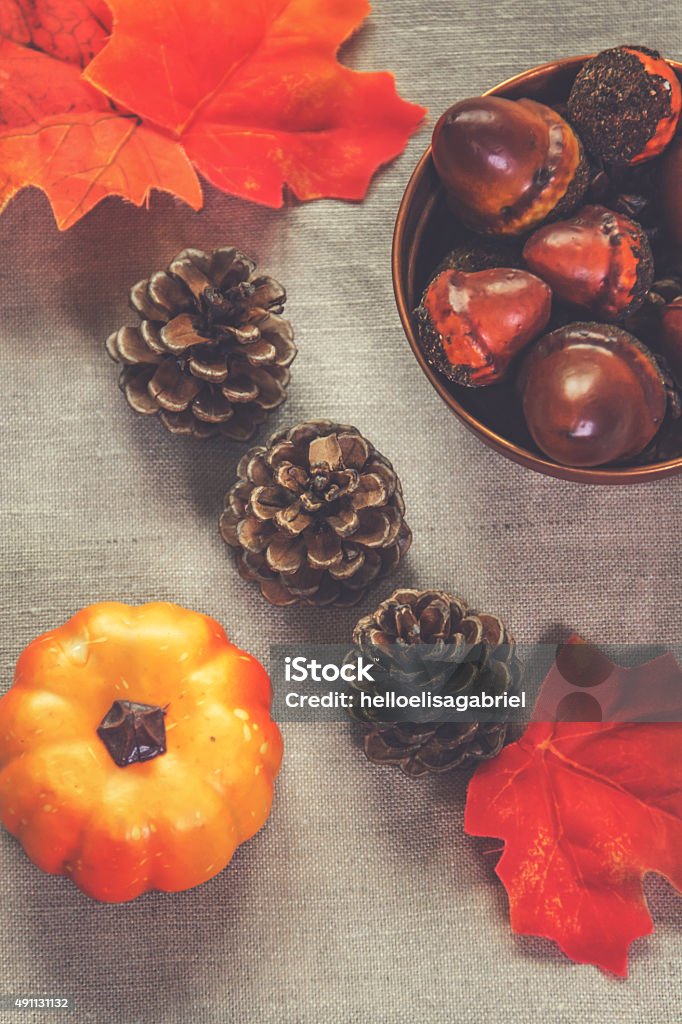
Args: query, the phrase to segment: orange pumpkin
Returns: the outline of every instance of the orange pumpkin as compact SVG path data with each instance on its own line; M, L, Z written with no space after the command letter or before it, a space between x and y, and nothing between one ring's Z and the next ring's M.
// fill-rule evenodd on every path
M151 889L179 891L201 884L224 869L237 847L261 828L270 813L274 782L283 750L279 730L270 717L270 681L259 661L230 643L222 627L209 617L165 602L136 607L102 602L83 609L66 624L33 640L19 657L13 686L0 700L0 821L19 839L31 860L45 872L68 875L86 894L106 902L126 902Z

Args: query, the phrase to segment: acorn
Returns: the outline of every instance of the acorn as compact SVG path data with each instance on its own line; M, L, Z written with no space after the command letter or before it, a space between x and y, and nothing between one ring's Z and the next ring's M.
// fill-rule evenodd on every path
M653 254L646 234L639 224L627 217L601 206L585 206L573 218L548 225L535 232L524 245L523 256L530 270L548 283L556 297L587 310L600 319L613 321L623 319L641 306L652 283L654 275Z
M445 269L452 269L468 272L499 268L509 268L524 269L521 241L517 239L485 237L462 230L462 237L458 239L458 244L445 255L432 274L431 279Z
M658 169L657 183L658 201L663 225L669 237L676 246L682 247L682 137L676 136L662 157Z
M568 99L569 118L591 153L607 161L619 164L635 164L650 160L662 153L674 136L682 105L682 89L673 68L656 51L643 47L622 46L603 51L586 61L576 77Z
M432 154L436 169L444 185L450 207L464 224L480 234L516 235L528 232L548 217L568 214L579 205L588 185L588 170L580 141L570 125L553 109L529 99L511 100L489 95L465 100L452 106L440 118L433 131Z
M513 358L547 327L551 311L551 292L548 286L537 277L523 270L504 268L496 268L469 273L449 268L438 274L427 286L416 314L422 350L429 364L455 383L471 386L482 386L497 382L504 377Z
M572 323L541 337L527 354L520 369L518 381L526 423L535 442L542 451L556 462L567 466L594 467L633 458L649 444L661 426L668 402L665 381L653 354L631 334L616 325L595 323Z
M678 297L660 310L660 331L658 340L660 348L667 362L675 382L679 388L682 388L682 297Z

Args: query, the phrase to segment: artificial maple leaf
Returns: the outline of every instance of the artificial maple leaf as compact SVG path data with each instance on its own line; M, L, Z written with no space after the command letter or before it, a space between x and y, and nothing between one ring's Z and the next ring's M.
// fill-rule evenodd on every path
M594 964L623 977L627 974L627 950L633 940L654 930L642 889L643 876L650 871L660 873L682 892L682 725L677 722L533 722L519 741L505 748L496 760L482 764L469 784L464 829L471 835L496 836L506 843L496 870L509 895L512 931L551 938L575 961ZM682 688L682 674L677 666L677 686ZM638 670L644 686L647 672ZM662 658L649 664L662 666Z
M0 97L0 210L22 188L35 185L47 194L60 229L69 227L107 195L117 194L141 206L154 188L170 192L198 210L203 200L195 167L221 189L273 206L282 205L285 183L302 200L323 196L362 199L377 167L397 156L423 116L423 109L400 100L390 73L357 73L337 63L336 50L369 12L367 0L254 0L247 11L233 0L207 0L198 8L165 0L2 0L0 7L0 79L7 84Z
M138 117L114 110L110 102L82 79L77 55L71 60L57 58L35 48L36 44L24 46L5 37L0 39L0 78L11 84L0 93L0 212L16 192L29 185L39 187L47 194L60 229L69 227L107 195L117 194L139 205L147 200L152 187L174 193L196 209L201 206L201 189L193 168L181 147L174 140L142 123ZM92 41L91 24L85 21L81 38ZM69 11L74 11L74 0L66 0ZM2 26L9 32L9 21Z
M122 106L177 138L198 170L221 190L274 207L282 205L285 184L301 199L331 197L361 200L377 167L398 155L424 115L423 108L404 102L396 93L393 77L388 72L359 73L341 65L335 58L339 47L370 12L367 0L254 0L246 9L242 3L210 0L191 6L159 0L107 0L115 18L112 38L84 71L85 79Z
M85 66L106 42L111 30L111 16L104 0L3 0L0 9L0 36L15 42L32 46L50 56Z

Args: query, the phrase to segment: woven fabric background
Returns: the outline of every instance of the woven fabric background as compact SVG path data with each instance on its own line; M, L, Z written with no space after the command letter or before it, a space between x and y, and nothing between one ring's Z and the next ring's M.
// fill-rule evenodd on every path
M413 165L429 139L426 126L399 160L377 177L364 204L324 202L273 212L210 191L198 216L168 197L155 196L148 213L110 199L65 235L58 232L42 195L24 192L0 218L0 343L2 352L0 566L3 601L0 648L3 687L9 685L16 658L26 642L96 599L170 599L216 616L236 642L267 661L269 642L300 639L336 642L348 636L354 620L391 591L385 583L354 612L273 610L235 573L218 533L217 520L241 447L173 438L156 422L133 416L116 386L117 371L103 352L104 337L127 318L127 289L184 247L237 243L286 284L300 348L288 403L269 421L272 428L321 415L354 423L393 461L403 481L414 546L395 583L442 586L507 619L521 641L549 640L568 626L602 641L679 641L681 559L679 537L682 477L626 489L579 486L535 475L489 451L451 416L418 369L403 336L391 293L390 246L395 212ZM200 889L177 895L150 894L125 907L96 905L64 879L40 875L9 835L0 836L0 992L67 994L75 999L75 1022L294 1024L613 1024L673 1024L680 1020L682 903L665 881L651 877L646 884L657 932L633 946L628 982L571 963L549 942L511 936L504 892L493 874L496 842L467 838L461 828L467 777L411 783L395 771L368 766L348 727L293 724L285 727L285 758L271 820L221 875ZM572 0L558 5L536 0L376 0L370 21L343 53L356 69L393 68L403 94L438 113L453 102L545 60L631 41L682 58L682 12L676 0Z

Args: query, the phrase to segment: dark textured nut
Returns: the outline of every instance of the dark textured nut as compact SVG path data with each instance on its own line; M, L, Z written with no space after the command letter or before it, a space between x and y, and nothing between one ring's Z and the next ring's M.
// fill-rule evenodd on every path
M433 132L433 160L446 190L449 205L466 226L481 234L518 235L531 230L550 215L568 214L579 204L588 185L588 173L580 141L568 123L553 109L529 99L515 101L497 97L475 97L454 105L441 116Z
M428 362L454 382L470 386L482 386L501 380L505 375L513 358L548 325L551 309L551 292L546 284L529 272L512 269L491 269L468 274L454 270L444 270L427 286L417 313L421 345Z
M556 297L585 309L601 319L620 320L637 310L641 305L653 280L654 272L653 256L647 236L639 225L627 217L600 206L585 206L573 218L545 226L533 234L524 246L523 255L530 270L548 283Z
M518 239L484 237L463 231L464 238L456 247L447 253L431 276L432 281L442 270L457 270L469 273L490 269L503 268L524 269L521 245Z
M623 46L603 51L585 63L577 76L568 100L569 116L589 151L610 162L634 164L652 159L661 153L672 139L678 122L682 100L682 91L675 72L657 52L643 47Z
M634 457L647 446L661 426L668 402L664 379L652 353L632 335L615 325L592 323L574 323L558 329L540 339L527 354L520 369L518 384L521 393L524 416L533 439L543 452L560 464L585 467L598 466Z
M665 231L676 246L682 246L682 138L678 136L672 142L662 157L660 162L657 185L661 218Z
M659 345L667 361L676 384L682 389L682 296L660 309L660 326Z

